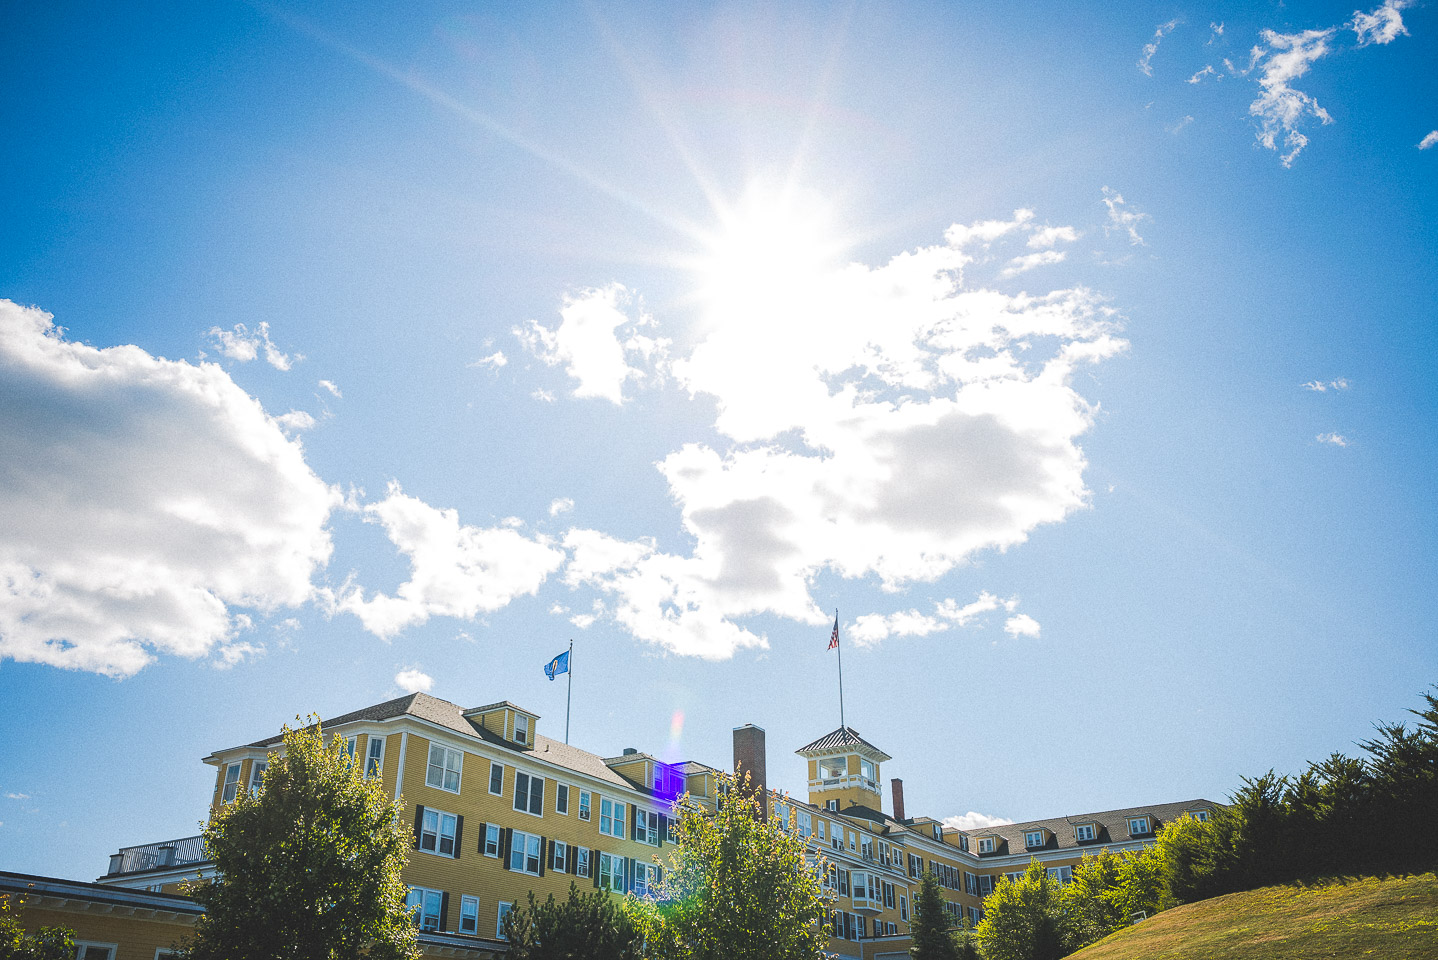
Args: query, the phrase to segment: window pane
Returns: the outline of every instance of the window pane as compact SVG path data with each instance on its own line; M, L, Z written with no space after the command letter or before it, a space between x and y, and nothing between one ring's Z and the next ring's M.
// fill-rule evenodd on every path
M529 812L536 815L542 815L543 809L544 787L544 779L536 777L531 779L530 792Z

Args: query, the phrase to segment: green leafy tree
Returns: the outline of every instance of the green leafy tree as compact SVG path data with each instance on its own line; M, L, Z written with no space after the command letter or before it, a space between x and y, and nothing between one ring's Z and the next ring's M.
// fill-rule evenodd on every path
M1216 829L1214 819L1200 821L1189 815L1185 815L1165 825L1159 833L1155 844L1167 872L1167 893L1174 903L1184 903L1202 899L1213 886L1214 861L1216 842Z
M1002 880L984 902L985 915L977 927L977 934L985 960L1059 960L1073 950L1075 938L1063 906L1062 885L1048 875L1045 867L1035 858L1019 880Z
M1061 900L1068 919L1075 947L1095 942L1126 925L1129 921L1120 892L1121 857L1105 848L1097 855L1085 855L1072 872L1072 881L1062 887Z
M817 847L775 821L761 817L758 803L744 783L737 785L732 777L723 777L713 814L683 797L676 806L676 851L670 855L656 899L626 901L646 940L645 956L658 960L821 960L825 955L829 918L828 899L819 880L828 866Z
M205 849L219 872L214 883L195 883L191 892L205 908L188 951L195 960L337 960L365 956L373 960L407 960L418 956L413 919L405 903L407 890L400 877L412 839L400 822L403 801L388 798L378 778L368 779L337 737L326 747L318 720L306 729L283 729L283 752L270 755L261 790L254 794L246 792L215 813L203 830Z
M508 957L512 960L638 960L642 955L642 943L638 926L608 893L581 894L575 884L571 882L568 899L557 902L552 894L541 904L530 891L527 906L516 905L506 916L502 933L509 942Z
M939 883L932 872L925 872L921 879L920 888L912 903L911 940L910 955L913 960L958 960L959 954L955 939L950 931L950 919L944 908L944 900Z
M26 933L19 916L23 901L8 894L0 894L0 960L73 960L76 952L72 930L60 927L42 927L32 933Z

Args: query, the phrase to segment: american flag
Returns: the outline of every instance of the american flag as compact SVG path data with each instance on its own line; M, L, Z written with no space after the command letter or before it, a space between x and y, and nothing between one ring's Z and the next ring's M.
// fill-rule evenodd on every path
M827 649L832 650L838 648L839 644L839 623L837 613L830 641Z

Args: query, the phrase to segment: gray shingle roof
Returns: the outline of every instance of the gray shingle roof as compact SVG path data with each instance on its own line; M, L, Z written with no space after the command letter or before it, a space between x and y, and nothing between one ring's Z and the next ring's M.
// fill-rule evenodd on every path
M886 753L863 739L854 729L847 726L843 726L795 751L802 756L810 753L824 752L838 748L854 746L861 746L881 756L886 760L891 759Z
M997 836L1001 840L992 854L981 854L984 858L1061 850L1080 851L1129 841L1128 819L1146 815L1150 820L1150 833L1141 835L1146 840L1161 827L1188 812L1198 809L1216 810L1224 806L1202 798L1189 801L1155 804L1094 813L1082 814L960 831L971 839L986 836ZM1026 848L1024 834L1040 828L1049 831L1045 844L1036 848ZM1075 826L1086 823L1096 824L1096 835L1093 841L1077 842ZM970 852L977 854L977 843L970 842Z

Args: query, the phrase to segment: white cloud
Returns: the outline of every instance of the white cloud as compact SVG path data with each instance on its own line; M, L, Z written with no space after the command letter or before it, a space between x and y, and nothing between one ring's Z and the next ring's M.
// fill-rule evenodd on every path
M964 284L965 245L994 241L1032 219L1022 210L1013 219L950 228L948 244L904 252L877 268L859 264L794 276L742 310L714 309L701 318L703 338L672 366L675 379L692 394L713 398L721 441L689 442L659 462L691 546L681 553L663 550L652 540L621 540L595 530L570 530L563 544L572 552L564 582L604 593L612 602L606 614L638 637L677 652L718 658L767 643L743 622L764 613L818 626L828 620L809 592L821 570L849 578L875 577L886 590L938 578L977 553L1020 544L1037 525L1058 522L1089 503L1078 439L1091 425L1095 409L1071 387L1075 369L1123 351L1113 310L1083 287L1015 296Z
M553 330L533 320L526 328L518 328L513 332L532 353L548 365L563 364L568 375L577 382L573 392L576 397L598 397L618 404L622 402L625 382L632 379L638 382L661 379L669 341L645 336L643 330L653 326L653 320L641 310L633 319L623 309L631 305L632 297L622 285L612 284L603 288L586 290L578 296L566 298L560 313L562 322Z
M1013 637L1023 636L1037 639L1040 635L1040 624L1029 615L1020 613L1007 619L1004 626L1004 632Z
M1015 823L1010 819L992 816L973 811L963 814L944 818L943 823L945 827L961 830L972 830Z
M546 403L554 403L556 399L553 392L540 388L532 392L531 397L538 401Z
M132 675L161 652L199 658L243 627L232 606L266 612L303 603L312 595L311 575L327 563L332 548L326 523L337 496L309 469L299 445L286 438L274 420L216 364L163 360L131 345L101 349L66 340L45 312L0 300L0 443L7 469L0 470L0 657L121 676Z
M1045 250L1013 258L999 275L1004 278L1009 278L1042 265L1048 265L1062 262L1066 257L1066 251Z
M1334 380L1326 381L1313 380L1303 384L1303 388L1316 392L1325 392L1330 389L1339 390L1344 390L1348 389L1350 385L1346 378L1339 378Z
M1417 146L1419 150L1426 150L1438 143L1438 129L1435 129L1423 137Z
M588 629L598 619L596 615L590 614L575 614L569 618L570 622L579 629Z
M293 410L286 414L276 416L275 420L283 429L294 432L302 432L313 428L316 424L315 418L307 412Z
M408 693L427 692L433 688L433 679L418 669L410 668L399 672L394 676L394 681L397 686Z
M214 662L214 666L218 669L229 669L249 659L263 655L266 651L265 646L243 641L237 641L222 644L217 652L217 658Z
M1163 37L1169 33L1181 22L1176 19L1160 25L1156 29L1152 40L1144 46L1141 57L1137 64L1138 68L1147 76L1152 76L1152 69L1151 62L1158 49Z
M1107 206L1109 223L1105 227L1105 233L1115 230L1126 232L1132 245L1144 245L1144 241L1136 228L1139 223L1150 218L1148 214L1129 209L1122 195L1105 185L1102 189L1103 197L1102 202Z
M507 358L502 351L495 351L494 353L471 362L468 366L473 368L484 367L489 367L492 369L497 369L505 366L508 362Z
M16 800L24 800L31 799L31 796L27 794L16 792L8 792L4 795L7 799Z
M978 616L1005 607L1012 609L1013 600L1003 601L985 590L976 600L962 606L950 597L936 603L934 615L925 615L916 610L902 611L892 614L869 614L858 616L846 633L856 645L863 647L872 646L890 637L923 636L949 629L955 626L966 626Z
M1213 44L1217 39L1222 37L1224 33L1224 23L1220 22L1210 22L1211 36L1207 43L1209 45Z
M1175 124L1166 130L1171 134L1176 135L1194 121L1193 115L1186 115Z
M366 600L362 587L347 583L332 599L334 610L352 612L371 633L387 638L434 615L467 619L501 608L518 596L532 594L562 563L565 555L543 538L530 539L507 527L481 528L460 524L457 511L438 509L403 493L398 483L390 483L385 499L362 507L365 521L381 524L392 543L410 559L410 578L397 589L395 596L378 593Z
M1221 79L1221 75L1217 74L1212 65L1207 65L1192 75L1186 82L1190 84L1198 84L1207 76L1214 76Z
M208 333L214 349L224 356L242 363L252 361L263 351L267 363L281 371L290 371L293 362L304 358L298 355L292 357L279 350L270 337L268 322L261 321L252 333L243 323L236 324L232 330L224 330L217 326L210 329Z
M1401 35L1407 35L1407 31L1403 23L1400 11L1412 5L1411 0L1387 0L1370 14L1356 11L1348 25L1356 34L1359 46L1374 44L1384 45L1391 42Z
M549 515L553 517L557 516L561 513L569 512L574 509L575 503L573 499L569 498L555 498L549 506Z
M987 220L968 225L955 224L949 227L945 234L945 239L951 248L959 249L972 244L989 244L1009 233L1019 229L1029 223L1034 217L1034 211L1020 208L1014 211L1012 220Z
M1252 58L1253 65L1261 67L1260 94L1250 105L1250 115L1259 120L1258 141L1265 148L1278 151L1280 138L1285 153L1281 155L1282 165L1289 168L1309 141L1299 128L1305 117L1312 117L1324 124L1332 123L1332 116L1309 95L1293 88L1290 83L1305 75L1314 62L1331 52L1329 43L1335 32L1334 28L1282 35L1270 29L1261 33L1267 48L1254 47Z
M336 398L342 398L342 393L336 384L329 380L325 379L318 380L318 385L326 390Z
M1349 443L1349 439L1344 436L1334 432L1317 434L1316 441L1345 448Z
M1027 241L1027 246L1032 249L1046 249L1054 247L1059 242L1071 243L1076 241L1079 237L1079 233L1071 226L1046 226L1034 229Z

